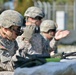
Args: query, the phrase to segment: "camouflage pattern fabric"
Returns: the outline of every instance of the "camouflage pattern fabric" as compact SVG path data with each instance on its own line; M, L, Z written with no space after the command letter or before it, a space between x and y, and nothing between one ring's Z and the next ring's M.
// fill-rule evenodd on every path
M13 69L13 65L12 58L16 52L17 49L18 51L18 46L16 41L15 40L11 41L13 40L8 40L7 38L3 38L0 34L0 70L8 70L12 71ZM19 27L23 26L24 21L23 23L24 18L20 13L14 10L6 10L2 12L0 16L0 28L3 27L4 28L8 28L14 25L15 26L19 26ZM12 34L12 36L13 36L13 35ZM15 60L15 59L14 58L14 60Z
M16 39L17 43L19 48L23 48L25 44L25 42L23 40L22 34L20 37L19 35Z
M45 20L41 23L40 28L40 32L48 32L48 30L53 29L57 29L57 25L58 26L54 21L50 20Z
M26 55L26 53L31 54L45 54L49 53L53 50L55 50L57 46L55 45L57 45L57 41L56 41L53 39L51 43L53 43L51 47L50 47L49 43L51 42L49 41L44 37L40 34L34 34L34 36L32 37L30 42L25 41L24 45L25 43L24 47L21 47L23 48L19 50L19 56L24 57L26 57L25 53Z
M5 10L5 11L1 13L0 18L0 26L2 26L6 28L8 28L13 25L19 26L23 26L24 22L23 23L24 19L24 18L21 14L14 10Z
M12 61L8 62L6 62L4 63L0 62L0 71L14 71L13 64L12 66Z
M57 41L55 41L53 38L50 42L45 36L43 36L42 34L34 34L34 36L32 37L31 42L30 42L32 46L32 48L31 48L32 50L29 50L29 52L28 53L31 54L32 52L30 51L35 50L36 54L49 54L51 51L54 51L55 49L57 49ZM52 44L51 47L50 46L49 43L51 43ZM33 48L33 49L32 48ZM31 52L31 53L30 52Z
M24 27L23 31L25 32L20 36L17 37L16 40L18 44L19 48L23 48L24 46L24 42L25 41L30 41L34 33L38 33L39 31L41 30L36 30L36 27L38 29L36 25L26 25L26 27ZM22 39L24 38L24 41L23 41ZM37 32L37 31L38 31L38 32Z
M16 52L16 51L18 48L17 42L15 41L11 41L7 39L5 39L0 36L0 46L2 46L6 49L0 48L0 68L4 69L5 70L13 70L10 68L12 64L11 62L12 57ZM11 64L9 64L10 62ZM12 68L13 68L13 67L12 66Z
M37 34L39 33L35 34L34 33L33 37L32 37L30 42L25 41L24 45L25 43L24 48L23 46L20 50L19 48L17 55L21 57L27 58L26 53L31 54L29 55L36 54L51 54L49 53L53 50L56 50L57 46L56 47L57 43L53 38L51 48L49 45L50 41L48 41L45 37L44 38L42 34ZM16 68L19 67L31 67L40 65L44 64L46 61L44 61L45 59L42 60L41 58L42 61L37 60L39 59L31 60L30 61L25 63L24 61L17 61L20 59L16 58L15 62L17 62L15 64ZM25 58L24 60L26 60ZM16 56L15 55L15 57L16 57ZM44 62L44 63L43 63L43 62Z
M43 11L39 8L34 6L33 6L31 7L30 7L25 11L24 16L26 17L30 17L34 18L38 16L43 18L45 16Z

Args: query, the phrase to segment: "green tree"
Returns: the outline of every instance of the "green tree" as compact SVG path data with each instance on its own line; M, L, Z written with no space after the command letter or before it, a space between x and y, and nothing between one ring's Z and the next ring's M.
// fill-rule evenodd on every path
M15 10L19 11L21 14L25 14L24 13L28 7L33 6L34 5L32 0L18 0L18 4Z
M24 13L28 7L35 5L34 4L33 0L15 0L18 1L17 5L18 6L14 9L20 12L21 14L25 14ZM66 3L70 4L68 3L73 4L74 2L74 0L40 0L42 2L46 1L44 2L50 2L52 5L54 1L57 3L55 4L66 4ZM37 1L39 0L37 0L35 0Z

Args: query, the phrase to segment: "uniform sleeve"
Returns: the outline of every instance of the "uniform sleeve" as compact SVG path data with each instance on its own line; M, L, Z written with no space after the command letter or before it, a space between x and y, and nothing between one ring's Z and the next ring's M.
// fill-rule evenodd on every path
M51 48L52 48L53 51L56 51L57 49L58 40L57 42L54 38L49 42L51 43L49 43Z
M36 33L35 33L32 38L30 42L31 43L31 47L32 48L28 49L28 53L31 54L41 54L42 52L42 48L43 50L42 45L42 40L40 36L40 34Z
M31 54L41 54L42 52L42 43L40 35L38 35L38 33L34 35L33 36L33 37L30 42L26 41L24 47L21 49L19 49L17 54L22 57L26 57L26 53Z

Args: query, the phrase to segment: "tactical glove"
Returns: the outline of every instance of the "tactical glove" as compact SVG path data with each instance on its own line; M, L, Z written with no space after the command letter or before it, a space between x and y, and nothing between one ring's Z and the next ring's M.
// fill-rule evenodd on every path
M37 26L33 25L27 25L24 30L24 31L23 35L22 35L25 41L29 41L34 33L35 33L35 27Z

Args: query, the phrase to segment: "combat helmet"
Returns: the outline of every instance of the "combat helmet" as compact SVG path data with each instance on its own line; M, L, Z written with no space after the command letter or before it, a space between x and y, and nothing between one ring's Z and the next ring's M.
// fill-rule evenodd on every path
M6 10L2 12L0 16L0 26L3 26L4 28L8 28L12 26L13 25L19 26L23 26L24 17L18 12L14 10Z
M45 20L41 23L40 28L40 32L47 32L52 29L56 29L55 30L57 29L57 25L54 21L50 20Z
M24 16L26 17L30 17L34 18L38 16L42 18L45 16L43 11L39 8L34 6L33 6L31 7L30 7L25 11Z

